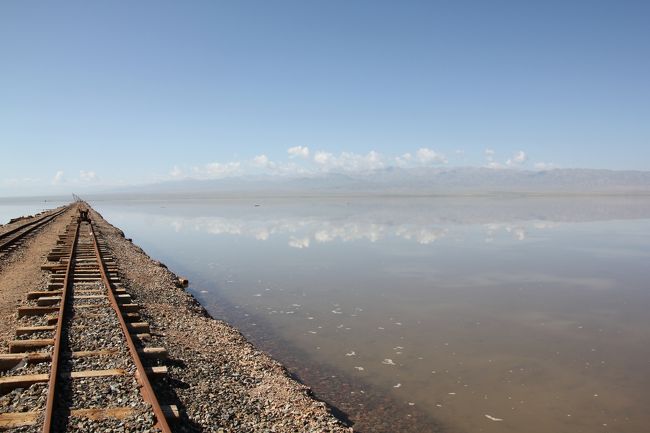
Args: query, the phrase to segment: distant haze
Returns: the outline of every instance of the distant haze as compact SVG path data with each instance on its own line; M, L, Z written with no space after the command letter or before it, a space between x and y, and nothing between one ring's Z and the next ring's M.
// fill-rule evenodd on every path
M405 169L393 167L352 174L326 174L286 178L274 176L244 176L213 180L187 179L104 191L108 194L209 194L271 192L293 194L358 194L362 193L417 194L526 193L569 193L573 194L588 193L650 193L650 171L621 171L582 169L557 169L546 171L504 170L485 168L411 168Z

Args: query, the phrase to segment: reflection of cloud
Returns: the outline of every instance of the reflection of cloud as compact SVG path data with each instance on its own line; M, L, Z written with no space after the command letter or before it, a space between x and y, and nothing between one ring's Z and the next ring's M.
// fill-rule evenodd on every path
M526 234L525 230L522 228L517 228L513 230L513 231L515 238L520 241L525 240Z
M424 228L400 226L395 234L405 239L414 239L419 243L425 245L432 243L446 235L448 231L447 229L437 228Z
M289 240L289 241L288 245L294 248L302 249L304 248L308 248L310 244L310 237L298 238L292 236Z
M255 239L264 241L268 239L270 235L270 234L269 230L263 227L259 227L261 228L255 228L250 231L252 235Z
M518 241L524 241L527 237L527 232L533 229L538 230L552 229L558 226L559 224L554 222L540 221L534 221L525 226L522 224L513 225L507 224L498 224L494 223L485 225L485 235L486 233L485 241L490 242L494 241L496 232L503 231L512 235L513 238Z
M315 240L322 243L329 242L336 240L340 240L345 242L364 239L374 242L382 238L387 230L386 226L380 224L370 223L346 223L338 225L327 222L322 224L320 229L314 235Z
M294 248L308 248L312 241L319 243L339 242L349 242L362 240L375 242L392 236L407 240L411 240L423 245L429 245L449 235L450 228L430 225L423 223L411 222L403 224L395 224L391 221L374 221L324 220L318 217L292 218L281 218L264 220L250 219L232 219L220 217L201 217L188 219L173 219L169 223L176 232L186 229L217 235L243 236L261 241L265 241L275 235L289 235L288 245ZM521 223L516 224L496 223L484 225L486 242L494 241L498 233L506 233L517 241L525 241L528 231L548 229L558 226L557 224L544 221L534 221L525 224Z
M545 229L554 228L558 226L558 223L546 221L539 221L534 223L533 222L533 227L537 229Z

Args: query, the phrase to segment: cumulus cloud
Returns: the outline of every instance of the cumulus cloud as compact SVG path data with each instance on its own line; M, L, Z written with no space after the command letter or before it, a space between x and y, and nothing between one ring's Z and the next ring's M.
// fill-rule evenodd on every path
M363 173L390 167L408 168L413 167L427 167L448 164L449 160L443 153L427 147L421 147L416 150L404 152L400 154L386 155L373 150L366 153L345 152L335 153L324 150L313 151L305 146L295 146L287 149L287 156L277 160L272 160L265 154L259 154L249 159L227 162L215 162L182 170L176 166L168 173L169 178L173 179L190 177L200 179L218 178L263 173L280 176L314 176L320 173ZM484 167L499 169L516 168L524 165L528 159L526 153L520 150L506 160L499 160L495 158L496 152L490 148L484 149L485 162ZM466 153L463 149L451 150L455 157L464 160ZM538 164L535 168L540 169L547 166Z
M407 152L395 158L395 162L398 167L404 167L408 166L411 162L413 158L411 154Z
M305 158L305 159L309 157L309 152L310 154L309 148L305 146L295 146L287 149L287 153L288 153L290 158L300 157Z
M266 155L262 154L254 157L252 162L253 166L260 168L269 168L274 169L277 165L277 164L269 160L269 159Z
M98 178L95 172L94 171L90 171L80 170L80 172L79 177L82 182L94 182L98 180Z
M510 158L506 161L506 165L510 167L519 166L523 164L527 159L527 157L524 151L519 150Z
M333 154L326 152L322 151L318 151L314 156L314 162L321 165L326 165L331 161L335 158L334 157Z
M385 164L383 156L377 152L371 151L365 155L348 152L343 152L337 156L331 153L322 151L317 151L313 158L314 162L320 167L322 171L362 171L373 170L383 168Z
M183 176L183 172L178 166L174 166L170 172L171 173L169 173L172 178L180 178Z
M517 151L509 158L504 163L498 162L495 158L495 151L490 148L486 148L484 152L485 157L486 161L485 167L495 169L514 168L522 166L527 160L527 156L525 152L521 150Z
M51 183L54 185L58 185L63 183L65 182L64 171L60 170L56 172L53 178Z
M496 169L500 169L504 168L504 165L498 162L491 160L493 161L488 161L486 165L487 168Z
M422 164L426 165L431 164L445 164L448 162L444 155L438 153L431 149L427 148L421 148L417 150L416 155L417 160Z
M486 160L486 165L484 165L488 168L496 169L503 168L503 167L500 163L496 162L494 158L495 152L494 150L490 148L486 148L484 151L485 158Z

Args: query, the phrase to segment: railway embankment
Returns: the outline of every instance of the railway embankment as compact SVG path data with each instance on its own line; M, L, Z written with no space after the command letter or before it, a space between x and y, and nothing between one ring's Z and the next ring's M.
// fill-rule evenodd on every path
M173 432L345 432L352 431L332 415L326 405L313 398L308 388L289 377L283 366L253 346L235 329L224 322L209 316L206 311L184 288L175 274L124 237L123 233L91 209L90 216L105 253L111 257L115 274L119 276L121 287L139 307L139 321L148 323L147 346L166 348L166 358L161 362L166 368L165 380L152 382L158 400L178 408L178 418L170 423ZM17 308L28 304L28 293L47 286L49 274L41 268L77 209L70 209L34 234L0 262L0 352L7 353L17 327ZM0 394L0 414L16 410L16 404L9 409L7 400ZM108 423L103 431L129 431L118 423ZM19 410L29 411L31 402L29 398L17 405ZM105 380L111 391L110 378Z

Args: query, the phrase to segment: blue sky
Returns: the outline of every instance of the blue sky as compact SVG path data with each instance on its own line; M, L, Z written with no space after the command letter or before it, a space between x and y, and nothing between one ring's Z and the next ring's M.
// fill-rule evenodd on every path
M489 166L499 169L533 169L547 167L577 167L650 170L650 3L642 1L548 1L544 2L496 1L231 1L45 2L5 1L0 4L0 146L5 163L0 174L0 196L71 191L189 177L205 178L256 173L289 174L360 170L391 166Z

